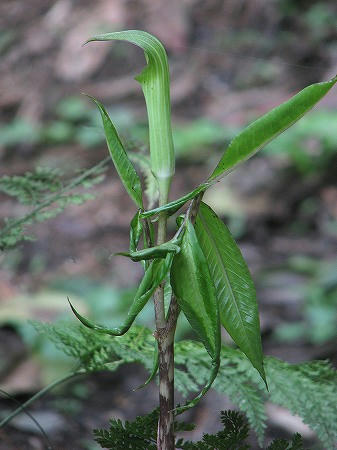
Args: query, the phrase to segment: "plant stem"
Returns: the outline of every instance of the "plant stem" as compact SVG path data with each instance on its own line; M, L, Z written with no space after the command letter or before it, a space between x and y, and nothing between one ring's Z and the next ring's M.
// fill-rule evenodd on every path
M174 450L175 446L174 427L174 417L173 413L174 405L174 337L179 309L175 299L173 296L170 306L169 318L165 329L157 329L157 333L159 357L159 403L160 413L158 425L158 429L157 446L158 450Z
M15 417L20 413L26 409L29 405L57 386L67 381L72 378L85 373L84 371L78 371L76 372L72 372L56 380L38 392L10 414L6 417L0 422L0 428L4 427L7 424Z
M165 317L164 292L164 283L157 288L154 296L154 300L156 324L156 331L155 335L158 343L159 361L159 407L160 411L158 425L158 429L157 446L158 450L174 450L175 445L174 432L174 419L172 411L174 408L174 337L178 313L178 306L174 298L172 299L167 321ZM165 211L159 215L158 222L157 245L164 243L166 239L167 223L167 215ZM159 206L167 203L170 184L170 179L165 182L159 183Z
M155 317L157 330L164 329L166 326L165 312L164 299L164 283L157 288L157 289L154 295ZM159 216L158 220L157 245L160 245L164 243L166 239L167 227L167 216L166 212L162 212ZM162 179L159 183L159 206L161 206L167 202L168 198L170 185L170 181L163 182Z

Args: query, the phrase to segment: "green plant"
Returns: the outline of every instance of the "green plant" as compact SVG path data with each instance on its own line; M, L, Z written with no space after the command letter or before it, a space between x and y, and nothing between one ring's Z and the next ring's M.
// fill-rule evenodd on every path
M261 378L241 351L222 344L221 349L221 362L218 374L213 386L216 391L227 396L247 417L250 427L255 431L261 446L263 442L267 419L264 403L268 401L287 408L294 414L300 416L317 434L325 448L333 448L337 433L337 427L335 419L337 412L337 402L335 387L337 380L336 372L327 361L316 361L299 364L290 364L273 357L264 357L266 375L270 386L269 393L265 390ZM50 340L72 360L73 369L63 375L15 410L0 422L0 427L7 423L21 411L26 411L32 402L63 382L74 378L102 370L115 371L122 365L136 362L142 364L149 373L153 372L153 364L155 339L150 329L135 325L125 335L112 339L106 335L97 333L83 326L67 322L52 324L32 322L40 338L44 336ZM175 344L175 387L185 398L191 393L197 392L200 385L206 384L211 368L211 363L207 352L202 344L196 341L183 340Z
M20 218L6 218L5 225L0 231L0 250L4 251L15 247L20 242L24 240L31 240L32 236L25 234L26 229L32 224L50 219L62 212L69 204L81 204L87 200L92 199L92 195L86 192L73 192L77 188L88 188L102 181L104 177L104 171L106 170L109 159L108 157L93 167L84 171L66 183L64 183L61 171L53 169L37 167L34 172L28 172L20 176L9 176L5 175L0 178L0 191L14 197L21 203L29 207L30 211Z
M156 410L151 413L142 417L137 417L134 422L125 422L124 424L119 420L110 420L110 431L102 430L94 430L96 440L101 446L112 450L116 450L128 448L142 450L155 450L157 438L157 422L160 411ZM176 443L176 448L186 450L247 450L251 447L245 443L249 430L243 415L235 411L221 411L221 422L223 426L223 430L213 435L204 434L202 440L195 442L187 441L182 438L178 439ZM294 434L291 444L283 440L274 440L267 450L303 450L302 437L298 434ZM189 431L194 429L194 425L175 421L174 426L175 432Z
M149 126L150 158L141 155L153 175L158 193L159 206L145 211L141 180L132 163L103 105L93 98L100 111L110 155L123 184L138 209L130 224L130 248L121 254L143 264L144 276L138 288L126 319L119 327L112 328L100 325L80 315L69 301L75 315L90 331L81 328L80 334L56 328L46 328L47 332L73 356L79 359L79 365L67 378L106 367L115 370L122 362L141 361L151 372L146 384L159 373L159 404L158 435L150 434L149 438L157 442L147 445L167 450L175 448L174 424L176 416L197 404L213 384L237 399L239 406L247 411L248 418L262 440L264 417L260 397L266 394L267 376L271 394L281 403L289 404L293 411L306 407L302 399L288 398L290 392L300 389L296 376L308 379L307 388L312 381L311 369L297 371L286 364L272 359L263 359L258 312L254 285L243 257L228 229L211 209L202 200L204 192L303 116L337 83L337 77L327 82L313 84L251 124L232 140L212 174L191 192L176 200L168 202L175 164L170 112L169 75L166 53L161 43L154 37L143 31L125 31L96 36L88 41L126 40L144 49L147 66L136 78L142 85L147 107ZM154 299L155 321L154 339L149 331L131 326L152 295ZM201 343L182 342L174 345L174 335L179 314L184 314ZM330 446L336 427L316 426L319 421L318 408L304 416L321 433L320 438ZM174 405L174 387L175 379L177 388L186 392L199 390L200 383L204 386L194 398L183 405ZM187 211L177 218L177 231L171 239L167 239L167 220L190 200ZM331 389L331 370L329 366L316 364L316 373L326 376L323 383L329 396ZM226 329L240 350L234 350L221 345L221 325ZM333 406L329 404L323 415L330 424ZM187 446L181 448L210 448L206 441L198 447ZM149 200L151 204L155 190L151 188ZM295 387L290 384L294 370ZM277 372L273 364L282 369ZM180 368L175 368L175 358ZM283 375L282 384L277 381Z

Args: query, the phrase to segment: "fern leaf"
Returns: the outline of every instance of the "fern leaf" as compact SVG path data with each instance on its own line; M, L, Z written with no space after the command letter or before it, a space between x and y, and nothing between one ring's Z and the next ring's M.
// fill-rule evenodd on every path
M337 410L337 374L327 361L316 361L293 365L287 363L274 358L268 357L266 361L268 377L271 383L270 388L270 400L275 403L288 408L294 415L299 415L308 426L314 431L327 450L334 449L337 441L337 428L336 424Z
M57 348L75 359L80 368L88 372L103 370L116 370L119 365L134 362L138 362L144 365L146 369L151 370L152 366L154 346L155 341L150 330L143 327L134 326L128 333L120 337L110 338L112 337L102 334L98 334L87 328L77 324L64 322L59 322L55 324L36 322L31 322L37 332L45 334L47 338L53 342Z
M335 388L337 379L336 372L327 361L316 361L299 364L290 364L271 357L266 357L265 364L267 377L270 382L269 401L287 408L294 414L300 416L307 425L314 431L327 450L334 449L334 445L337 440L337 426L335 418L337 417L337 393ZM264 402L268 397L265 391L257 373L249 367L249 360L239 351L223 345L219 373L214 385L214 389L228 396L240 409L246 413L249 423L256 432L261 444L263 440L266 417L264 409ZM195 385L203 385L210 367L206 353L198 342L182 342L176 345L175 355L179 370L176 374L178 387L185 396L187 390L194 391ZM192 389L188 389L191 382Z
M27 172L23 175L7 176L2 176L0 179L0 191L14 197L21 203L27 205L36 205L42 200L47 193L55 192L62 187L62 178L61 180L62 173L56 169L38 167L32 172Z
M214 384L216 390L226 395L246 414L249 424L255 430L261 445L263 440L266 419L264 403L267 400L287 408L294 414L300 416L315 432L326 450L333 449L337 438L337 395L335 387L337 380L336 372L327 361L316 361L299 364L290 364L271 357L265 358L265 366L270 388L268 396L258 374L251 366L247 358L238 350L222 345L221 365L218 376ZM149 329L133 326L124 336L112 338L105 335L100 335L79 325L70 324L64 325L34 324L38 331L45 332L52 341L67 354L75 358L80 366L86 371L91 371L104 369L115 370L120 364L138 362L144 365L147 370L151 373L155 340ZM175 373L176 388L186 397L189 393L198 391L199 387L208 379L210 367L208 354L200 343L193 341L180 341L175 347L176 368ZM297 450L296 441L294 437L293 450Z
M133 449L136 450L156 450L157 448L156 443L157 425L159 413L157 409L145 416L138 417L132 422L127 421L123 424L120 419L112 419L110 422L110 426L109 430L98 429L94 431L95 440L104 448L115 450Z
M267 449L268 450L304 450L303 441L302 437L300 434L296 433L293 437L291 443L288 443L286 440L282 439L277 439L273 441Z
M73 192L76 187L88 188L102 181L109 157L94 166L86 170L69 181L68 184L63 185L63 180L62 173L58 170L46 168L38 168L33 172L28 172L21 176L4 176L0 177L0 191L14 197L20 202L31 207L30 211L22 217L17 219L9 218L5 219L5 225L0 231L0 250L4 251L14 247L22 240L31 240L32 238L24 234L27 226L53 218L65 209L68 205L73 204L79 205L88 200L93 198L92 194Z
M266 418L262 389L251 383L246 374L248 360L240 351L234 350L223 346L222 350L221 361L219 372L213 386L214 389L228 396L232 402L238 406L247 416L250 426L256 431L260 444L263 441ZM193 392L198 389L198 385L202 385L208 379L210 366L207 354L199 343L190 341L183 341L176 344L175 353L175 357L177 365L185 367L185 372L181 369L175 372L175 376L176 388L185 396L188 391Z

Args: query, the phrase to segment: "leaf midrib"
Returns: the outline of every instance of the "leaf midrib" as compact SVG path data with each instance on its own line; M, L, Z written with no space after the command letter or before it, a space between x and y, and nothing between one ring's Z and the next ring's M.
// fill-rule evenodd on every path
M225 266L221 257L221 255L216 245L214 244L216 244L215 240L209 230L209 228L202 215L202 213L200 209L199 211L199 216L202 223L212 244L215 249L215 254L219 257L216 259L220 259L220 265L222 266L225 276L226 280L228 284L231 295L234 300L235 307L238 313L241 324L244 331L245 339L248 346L254 355L254 349L251 347L250 342L244 323L243 319L242 319L240 310L239 310L235 294L234 294Z

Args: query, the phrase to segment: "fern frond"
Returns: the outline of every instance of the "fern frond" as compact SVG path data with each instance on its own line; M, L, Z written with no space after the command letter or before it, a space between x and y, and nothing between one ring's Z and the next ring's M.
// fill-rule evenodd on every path
M266 417L263 403L267 400L287 408L295 415L300 416L307 425L315 432L326 449L333 449L337 438L337 394L336 390L337 374L328 361L316 361L299 364L290 364L272 357L265 358L265 368L269 385L269 395L264 391L262 383L257 372L250 365L246 357L238 350L223 346L222 350L220 371L213 386L215 390L225 394L246 414L250 425L256 432L261 444L263 440ZM194 391L196 385L202 385L205 381L210 367L207 354L199 343L182 341L176 345L175 356L180 370L176 372L177 386L185 396L187 390Z
M108 430L102 429L94 430L95 440L104 448L111 450L122 450L126 449L139 450L155 450L157 438L157 426L159 414L159 410L157 409L144 416L138 417L132 422L115 419L110 420L110 426ZM249 450L250 446L245 442L248 436L249 428L242 413L235 411L228 410L226 411L221 411L221 421L224 429L213 435L208 434L204 434L202 440L196 442L186 441L182 438L177 439L175 449L188 450ZM284 440L275 440L267 450L304 450L301 436L297 433L292 439L291 444ZM175 421L174 426L175 432L188 431L194 429L194 425Z
M62 187L62 172L59 170L50 168L38 167L32 172L27 172L23 175L17 176L2 176L0 179L0 191L16 198L21 203L27 205L36 205L42 200L47 193L55 192Z
M291 443L288 443L286 440L282 439L277 439L273 441L267 449L268 450L304 450L303 441L302 437L300 434L296 433L293 437Z
M110 336L96 333L87 328L77 324L64 322L59 322L55 324L36 322L31 322L37 332L45 334L47 338L53 342L57 348L75 359L79 367L87 372L91 372L101 370L108 370L113 371L117 369L119 365L134 362L138 362L144 365L146 369L151 370L153 361L154 339L150 330L142 327L135 326L126 334L122 336L111 338Z
M228 396L233 403L239 407L241 411L246 413L250 426L256 431L260 444L263 442L266 417L264 403L263 388L258 385L254 385L247 376L247 358L239 351L229 348L223 346L222 350L220 370L213 386L214 389ZM207 354L199 343L190 341L182 341L177 344L175 350L175 357L177 365L180 365L180 370L175 372L176 387L185 397L189 390L190 392L197 391L199 385L203 385L209 375L210 366L209 359Z
M136 450L156 450L157 425L159 414L158 409L145 416L139 416L132 422L127 421L123 424L121 420L112 419L110 422L110 426L109 430L94 430L95 440L104 448L115 450L133 449Z
M27 226L53 218L65 209L70 204L80 204L94 197L87 193L74 193L73 189L80 187L85 189L102 181L108 163L111 158L107 158L102 161L93 167L84 171L63 186L63 180L62 173L54 169L44 168L39 168L34 172L28 172L22 176L6 176L0 177L0 191L12 196L16 197L18 201L28 206L34 207L26 215L18 219L8 218L5 221L5 225L0 231L0 250L7 250L16 246L21 241L33 238L24 234Z
M317 435L327 450L333 449L337 434L337 394L335 389L337 378L336 372L327 361L317 361L298 364L290 364L271 357L265 358L265 367L270 389L269 395L265 392L264 387L258 374L251 366L247 358L238 350L223 345L219 373L214 385L215 390L226 395L246 414L249 424L255 431L262 446L266 419L264 404L266 400L288 408L292 413L301 417ZM150 330L143 327L134 326L123 336L114 338L96 333L80 325L75 324L61 325L40 324L36 326L39 331L45 332L52 341L67 354L75 358L80 366L86 371L103 370L115 370L120 364L136 362L143 364L148 371L152 370L155 341ZM209 375L210 366L208 354L200 343L193 341L181 341L175 345L175 356L176 364L175 377L176 387L184 396L199 389L199 385L203 385Z
M267 357L266 360L266 365L268 376L270 383L270 400L275 403L289 409L292 413L301 417L304 422L315 432L326 449L333 449L337 441L337 427L336 423L337 411L337 374L328 361L316 361L292 365L274 358Z

